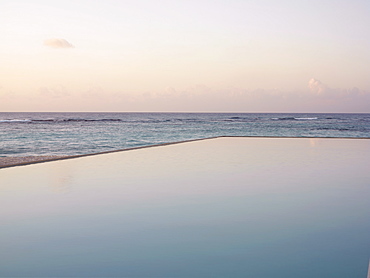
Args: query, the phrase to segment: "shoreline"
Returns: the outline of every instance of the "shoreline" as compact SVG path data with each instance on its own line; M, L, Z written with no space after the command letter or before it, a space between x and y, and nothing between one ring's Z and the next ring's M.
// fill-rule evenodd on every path
M54 155L42 156L27 156L21 157L23 156L15 157L0 157L0 170L4 168L8 168L12 167L29 165L33 164L40 163L55 161L68 159L85 157L119 152L142 149L154 147L164 146L177 144L191 142L211 139L220 138L226 136L216 136L218 137L213 137L196 139L180 141L165 143L149 145L116 150L86 154L76 155L58 156Z
M61 156L50 155L46 156L32 156L12 157L0 157L0 169L3 168L18 166L44 162L58 160L58 159L62 159L67 157L69 156Z
M124 149L120 149L102 152L93 153L77 155L67 155L63 156L53 155L28 156L10 157L0 157L0 169L34 164L68 159L99 155L132 150L171 145L198 141L211 139L222 138L261 138L292 139L370 139L370 137L292 137L270 136L214 136L216 137L211 137L180 141L165 143L134 147Z

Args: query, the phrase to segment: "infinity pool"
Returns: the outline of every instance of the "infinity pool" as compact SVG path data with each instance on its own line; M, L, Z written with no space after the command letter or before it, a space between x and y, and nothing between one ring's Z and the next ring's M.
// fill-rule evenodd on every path
M257 138L213 138L212 139L112 153L10 168L0 169L0 277L249 277L301 277L366 278L370 254L370 139Z

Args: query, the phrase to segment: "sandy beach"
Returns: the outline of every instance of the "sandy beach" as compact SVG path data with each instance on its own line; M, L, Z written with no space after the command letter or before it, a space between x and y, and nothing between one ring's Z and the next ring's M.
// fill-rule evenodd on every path
M0 168L9 167L13 166L24 165L32 163L46 161L50 161L66 157L67 156L27 156L25 157L0 157Z

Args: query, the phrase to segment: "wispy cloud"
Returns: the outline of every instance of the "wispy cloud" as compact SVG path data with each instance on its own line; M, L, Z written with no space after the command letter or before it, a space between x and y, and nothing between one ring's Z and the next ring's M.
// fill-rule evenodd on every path
M54 98L61 98L70 96L70 94L64 86L60 85L60 86L52 88L48 87L43 87L39 88L39 94L41 97Z
M53 38L44 41L44 45L49 47L52 48L59 49L74 48L74 46L66 40L64 39L57 38Z

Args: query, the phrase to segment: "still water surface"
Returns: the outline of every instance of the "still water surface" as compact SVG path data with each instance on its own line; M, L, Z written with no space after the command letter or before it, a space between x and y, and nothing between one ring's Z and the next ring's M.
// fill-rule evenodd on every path
M370 139L219 138L208 140L101 155L5 169L0 170L0 276L55 277L302 277L366 277L370 248L370 171Z

